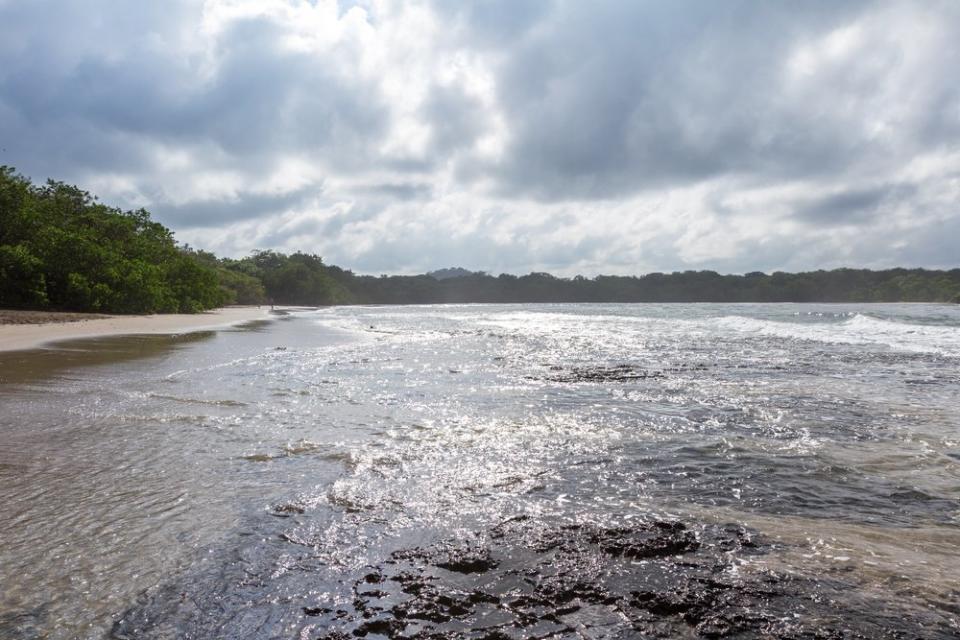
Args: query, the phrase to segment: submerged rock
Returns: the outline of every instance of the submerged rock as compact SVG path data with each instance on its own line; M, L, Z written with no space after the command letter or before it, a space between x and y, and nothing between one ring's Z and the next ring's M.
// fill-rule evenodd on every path
M627 364L609 366L575 367L568 369L558 366L550 366L551 374L540 377L534 376L526 376L530 379L539 379L554 382L567 383L590 382L624 382L665 377L662 372L649 370Z
M365 637L369 618L374 617L389 638L488 638L606 637L871 638L911 636L925 628L903 620L884 620L877 610L844 611L841 605L824 596L815 582L765 571L743 576L735 570L736 559L762 552L750 533L740 526L703 527L696 533L677 521L657 521L629 526L572 525L547 528L528 518L516 518L495 528L486 535L486 545L445 541L424 549L396 553L375 573L354 585L356 612L329 623L339 632ZM937 637L931 625L921 637ZM464 572L460 559L472 569Z
M323 566L304 558L286 560L282 573L274 566L257 576L247 567L197 599L172 603L163 599L128 613L114 628L114 638L162 638L174 628L176 637L289 637L336 640L359 638L453 639L622 638L953 638L957 630L939 613L875 598L836 578L811 578L748 567L751 558L758 560L773 547L742 526L690 525L669 519L614 526L591 524L550 524L522 515L483 532L475 532L421 546L395 550L361 573L332 583Z
M22 640L39 640L48 636L43 630L46 614L44 606L28 611L16 611L0 613L0 638Z

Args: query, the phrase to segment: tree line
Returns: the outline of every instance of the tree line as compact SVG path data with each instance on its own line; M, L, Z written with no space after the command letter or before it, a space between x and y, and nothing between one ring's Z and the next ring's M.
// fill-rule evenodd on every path
M960 302L960 270L893 269L878 271L851 269L797 273L722 275L709 270L640 275L560 278L546 273L488 275L457 269L416 276L366 276L324 263L319 256L300 252L289 255L273 251L258 251L242 259L221 258L176 242L171 231L152 219L145 209L125 211L100 203L91 193L55 180L38 186L6 166L0 168L0 307L122 313L192 313L229 304L284 304L288 305L571 302Z
M435 303L612 302L960 302L960 269L945 271L918 269L894 269L878 271L859 269L840 269L799 273L749 273L745 275L722 275L712 271L689 271L669 273L653 273L642 276L609 276L561 278L545 273L533 273L522 276L503 274L496 276L480 273L438 280L429 275L413 276L358 276L333 266L327 271L351 293L355 303L379 304Z
M170 230L152 219L145 209L125 211L100 203L95 196L77 187L51 180L39 186L5 165L0 168L0 307L120 313L193 313L230 304L261 304L273 301L284 304L307 305L334 304L351 300L349 293L329 275L320 257L301 253L287 255L266 250L240 260L225 259L177 243Z

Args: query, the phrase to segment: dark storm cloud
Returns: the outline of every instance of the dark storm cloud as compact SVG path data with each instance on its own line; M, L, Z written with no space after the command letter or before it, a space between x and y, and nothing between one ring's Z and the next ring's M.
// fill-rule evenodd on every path
M308 151L321 152L328 161L351 168L361 162L370 160L369 146L383 135L389 116L375 88L342 73L335 62L324 63L305 53L283 51L278 43L285 34L278 26L262 20L248 19L233 24L222 39L224 50L214 83L198 95L194 103L198 112L192 135L209 135L229 153L244 156L270 151L284 152Z
M457 36L473 46L486 47L500 47L512 45L528 31L533 28L554 10L558 3L554 0L526 0L519 2L512 0L476 0L472 2L463 2L459 0L432 0L431 4L449 29L456 32Z
M17 113L0 104L0 164L13 166L36 181L43 181L48 178L65 179L74 179L80 171L110 172L119 167L135 170L146 170L149 166L149 160L145 154L145 150L137 141L115 130L103 128L74 116L32 127Z
M151 82L162 85L166 81L158 65L138 54L132 38L147 39L150 35L173 29L185 18L185 3L173 1L162 4L101 2L62 2L39 0L32 2L0 2L0 148L4 149L0 162L13 165L37 179L77 176L78 170L108 171L118 166L144 167L143 150L113 122L102 123L120 107L130 111L150 106L142 92ZM140 79L139 86L128 86L106 101L103 96L106 79L98 70L107 58L117 60L129 58L130 75ZM90 105L99 100L104 102L104 117L91 113Z
M114 2L88 8L87 4L64 2L0 8L9 27L20 27L27 33L19 47L3 47L6 72L0 70L0 103L10 117L0 130L6 147L16 148L26 170L41 174L46 169L72 175L70 163L91 167L129 167L131 140L195 146L207 142L243 166L262 167L273 155L303 151L321 154L324 160L349 167L371 161L370 147L383 133L389 117L375 88L354 79L332 60L327 65L307 53L287 51L281 44L285 31L265 17L234 20L218 38L212 61L204 62L200 53L186 55L174 47L150 46L151 36L162 42L175 38L177 30L199 18L199 4L186 5L168 15L163 12L113 12ZM50 141L76 148L60 163L47 147ZM216 66L210 78L204 77L203 64ZM99 37L115 44L104 47L92 41Z
M916 188L912 185L884 185L870 188L851 190L823 197L797 208L795 213L803 220L818 225L855 224L872 220L883 206L896 204L906 200L916 193Z
M288 211L316 194L315 189L311 187L277 195L269 194L241 194L230 200L197 201L180 204L160 204L153 210L164 223L178 229L189 229L195 227L209 227L258 218L266 218Z
M328 220L322 225L321 229L323 233L334 237L342 232L345 228L373 220L377 217L378 211L375 207L369 206L364 206L355 208L345 213L335 216ZM379 242L371 253L376 253L384 246L385 242Z
M432 193L432 185L420 183L381 183L379 184L372 184L351 188L348 192L361 196L383 199L387 201L402 201L425 200L429 199Z
M920 265L952 269L960 268L960 253L957 246L957 238L960 238L960 217L955 217L911 230L907 237L902 238L888 255L883 257L882 266Z
M469 148L484 131L487 117L481 104L458 88L452 87L434 86L431 91L421 110L424 119L431 124L431 152L436 157L445 158L459 149Z
M511 124L512 142L500 172L504 189L548 199L617 197L653 186L683 184L725 174L748 172L776 178L795 178L835 171L866 151L886 151L861 135L861 122L866 113L846 111L848 101L872 94L883 79L881 66L868 73L825 78L816 104L794 104L784 94L784 72L794 47L812 37L843 26L864 8L861 3L810 3L790 8L759 3L690 3L605 2L569 4L555 14L551 28L536 31L506 57L497 88ZM897 53L883 51L869 55L883 56Z

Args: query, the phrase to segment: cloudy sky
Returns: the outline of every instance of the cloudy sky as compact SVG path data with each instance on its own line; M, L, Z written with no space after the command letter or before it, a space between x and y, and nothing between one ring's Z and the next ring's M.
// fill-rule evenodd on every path
M707 269L735 272L866 266L960 267L960 1L855 2L624 1L440 0L419 2L296 0L0 0L0 161L39 181L52 177L83 186L111 205L148 208L183 241L224 255L241 256L254 249L304 250L361 273L414 273L449 266L512 273L546 270L562 275Z

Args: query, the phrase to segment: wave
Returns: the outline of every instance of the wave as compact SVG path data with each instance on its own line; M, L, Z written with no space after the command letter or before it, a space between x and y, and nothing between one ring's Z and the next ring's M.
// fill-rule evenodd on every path
M147 396L156 399L173 401L186 404L193 404L214 406L235 407L246 407L248 403L242 401L227 399L212 399L198 398L182 397L170 395L154 393L148 393Z
M658 308L649 314L638 314L639 309L629 307L629 313L612 313L607 309L597 309L589 314L584 307L532 309L469 308L432 306L416 310L404 309L402 313L391 310L366 311L361 315L317 314L315 321L318 325L378 340L435 340L494 327L509 334L568 340L588 340L599 348L616 350L646 339L657 338L681 341L692 337L705 338L716 334L753 335L826 343L874 346L900 351L960 356L960 326L880 318L851 310L833 311L818 309L810 311L793 311L776 318L757 317L753 315L702 315L709 310L684 308L674 315L661 315L663 310Z
M960 357L960 327L906 323L876 318L859 313L839 322L800 323L775 321L739 316L724 316L717 320L722 328L739 332L791 339L807 340L835 344L878 345L901 351L939 354Z

